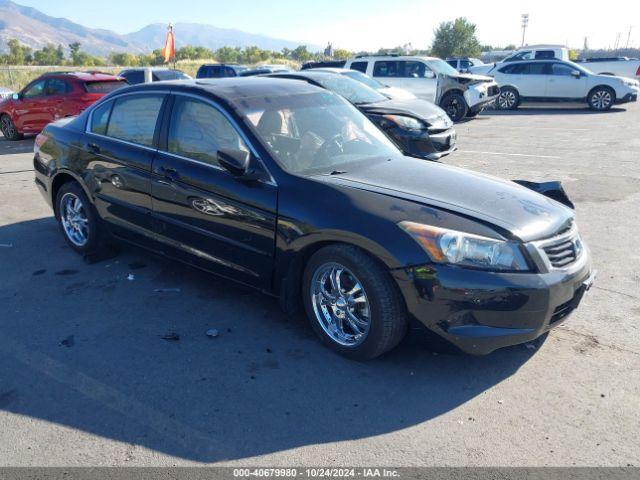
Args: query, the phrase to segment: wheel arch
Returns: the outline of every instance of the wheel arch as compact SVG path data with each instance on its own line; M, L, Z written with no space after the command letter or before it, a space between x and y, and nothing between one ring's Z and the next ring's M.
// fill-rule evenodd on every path
M60 169L52 176L50 192L54 213L57 217L58 214L56 202L56 198L59 190L65 183L75 182L79 184L91 202L92 202L92 197L86 187L80 176L75 173L65 169Z
M603 88L609 90L613 95L613 99L614 103L617 97L615 89L611 86L606 84L598 84L590 89L587 95L587 99L589 99L592 94L596 89Z
M353 238L351 236L326 234L320 235L314 235L312 241L306 237L300 238L297 245L293 245L282 254L283 266L275 271L274 285L282 308L287 314L292 314L302 309L301 296L301 285L305 267L309 259L317 252L323 248L333 245L347 245L360 249L382 265L387 270L398 267L392 254L378 244L369 239L363 237Z

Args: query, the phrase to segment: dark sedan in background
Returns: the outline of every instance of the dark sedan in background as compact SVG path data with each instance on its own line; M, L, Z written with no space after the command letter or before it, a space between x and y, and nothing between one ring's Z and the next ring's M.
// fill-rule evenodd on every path
M427 101L415 98L405 100L391 99L361 82L340 74L310 70L297 72L275 73L268 77L301 80L336 93L347 99L388 135L405 154L430 160L437 160L455 151L457 139L453 124L445 112L439 107Z
M52 207L68 245L82 255L97 251L113 236L278 296L285 310L295 313L302 304L316 333L331 349L353 358L370 359L397 346L410 325L431 331L467 352L480 354L542 336L574 310L592 281L589 252L579 237L572 209L517 184L446 165L405 156L371 121L343 97L304 82L269 78L247 78L143 84L116 91L77 117L48 125L37 138L34 162L36 183Z

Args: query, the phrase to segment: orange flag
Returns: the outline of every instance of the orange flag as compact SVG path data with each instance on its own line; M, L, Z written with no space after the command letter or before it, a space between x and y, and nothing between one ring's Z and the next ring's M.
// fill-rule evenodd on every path
M165 43L163 50L164 62L167 63L173 58L175 57L175 45L174 36L172 28L173 28L171 24L169 26Z

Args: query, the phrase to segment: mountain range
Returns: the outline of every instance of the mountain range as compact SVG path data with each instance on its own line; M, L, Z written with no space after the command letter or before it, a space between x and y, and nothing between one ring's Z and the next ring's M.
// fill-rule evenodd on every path
M64 18L58 18L47 15L34 8L20 5L10 0L0 0L0 51L8 51L7 42L12 37L37 50L49 43L56 45L61 44L66 50L71 42L80 42L82 50L94 55L104 56L112 52L147 53L163 46L166 34L166 24L151 24L135 32L123 35L109 30L89 28ZM221 28L210 25L194 23L176 23L174 27L177 48L188 44L206 47L213 50L225 46L239 47L256 46L260 48L278 51L284 48L294 49L303 43L274 38L265 35L249 33L234 29ZM311 51L322 50L319 46L306 44Z

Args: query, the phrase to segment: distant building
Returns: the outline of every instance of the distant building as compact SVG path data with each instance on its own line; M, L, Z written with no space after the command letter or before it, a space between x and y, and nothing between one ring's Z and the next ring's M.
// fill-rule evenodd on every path
M332 58L334 54L334 50L332 44L329 42L327 46L324 51L324 56L327 57Z

